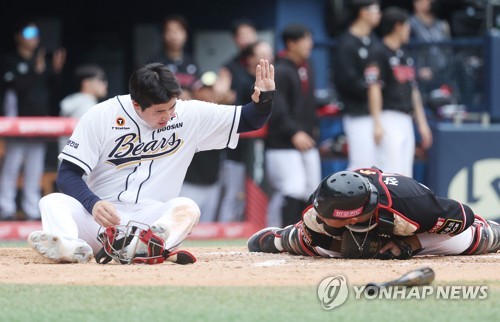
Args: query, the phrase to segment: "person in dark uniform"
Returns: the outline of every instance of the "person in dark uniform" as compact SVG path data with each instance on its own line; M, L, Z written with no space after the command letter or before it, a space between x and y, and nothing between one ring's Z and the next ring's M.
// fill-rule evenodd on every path
M40 45L41 40L39 27L34 20L21 20L17 25L14 33L15 49L0 58L0 95L3 106L1 114L5 116L16 117L39 117L50 116L53 112L51 108L51 102L58 94L61 82L61 75L66 59L66 50L61 48L53 51L51 62L47 57L45 49ZM0 171L0 220L14 220L18 209L17 208L16 200L18 176L22 168L24 179L21 207L27 220L40 220L38 204L41 197L40 183L45 167L44 161L47 149L47 139L34 137L24 138L13 137L6 140L5 156Z
M159 62L167 66L174 74L178 80L183 91L179 98L185 100L193 99L193 93L199 85L198 81L200 77L200 72L198 66L192 57L185 51L185 47L188 37L188 24L185 18L177 14L166 16L163 22L163 46L161 51L147 61L148 63Z
M371 63L367 67L365 75L368 86L368 101L373 129L372 137L377 146L376 152L378 156L378 166L390 172L396 172L411 177L413 173L413 163L415 151L415 136L412 116L414 116L418 131L422 139L420 144L425 150L432 145L432 133L427 122L421 97L416 80L414 60L405 53L402 46L408 42L410 34L409 16L405 10L395 7L389 7L384 10L380 25L380 31L383 41L377 45L373 51Z
M282 37L285 49L278 53L275 61L277 90L275 101L275 108L270 119L267 135L265 139L266 153L266 173L270 184L276 191L272 198L281 197L283 201L281 209L282 225L294 224L300 217L300 212L306 204L309 192L316 187L321 180L320 160L315 129L317 128L315 89L313 70L309 59L313 45L312 33L306 26L291 24L282 29Z
M454 200L437 196L429 188L409 177L392 173L384 173L378 168L366 168L353 171L341 171L326 177L310 197L310 204L303 212L302 220L283 229L272 227L263 229L252 236L247 244L250 251L275 253L284 252L309 256L342 257L342 249L346 232L360 236L359 242L353 237L360 251L370 232L384 237L385 242L380 248L374 258L385 259L407 259L415 255L476 255L500 250L500 225L494 221L486 220L479 216L467 205Z
M333 61L333 80L340 100L343 104L343 127L348 143L348 170L378 165L376 150L376 145L373 139L373 122L369 113L367 97L367 85L365 79L365 70L370 60L374 46L379 41L372 31L378 25L381 18L379 0L352 0L351 7L353 21L345 32L340 35L337 40L337 48Z

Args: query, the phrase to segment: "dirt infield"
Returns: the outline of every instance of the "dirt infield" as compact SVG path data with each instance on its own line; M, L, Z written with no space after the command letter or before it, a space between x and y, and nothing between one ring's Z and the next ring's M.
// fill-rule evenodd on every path
M28 248L0 248L0 283L44 284L93 285L140 285L229 286L318 285L320 281L326 277L340 274L345 275L351 284L362 284L370 282L383 282L397 277L410 270L427 266L433 268L436 273L435 284L457 281L474 283L500 281L500 253L477 256L435 257L418 257L405 261L354 260L314 258L281 254L250 253L243 247L187 247L198 259L196 264L184 266L168 263L157 265L122 265L114 263L99 265L94 261L84 264L52 264Z

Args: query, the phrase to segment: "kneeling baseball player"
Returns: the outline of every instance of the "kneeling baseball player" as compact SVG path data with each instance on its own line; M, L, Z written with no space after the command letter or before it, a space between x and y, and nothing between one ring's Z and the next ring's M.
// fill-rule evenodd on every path
M324 179L310 198L310 205L303 212L301 222L282 228L266 228L254 234L247 242L249 251L274 253L287 252L295 255L353 258L399 259L408 259L415 255L473 255L497 252L500 248L500 225L493 221L486 220L475 214L470 207L457 201L436 196L429 188L409 177L390 173L384 173L375 167L353 171L341 171L328 176Z
M180 244L191 232L200 218L200 209L191 199L178 197L182 182L194 154L199 151L236 147L240 133L255 130L262 127L270 117L275 94L274 67L266 60L261 60L256 69L256 79L251 103L241 106L218 105L194 100L185 101L178 99L181 93L179 82L168 68L158 63L150 64L133 72L129 81L129 95L117 96L93 107L81 118L73 133L59 157L62 162L58 172L57 185L61 193L53 193L42 198L39 203L42 220L43 231L35 231L29 235L28 242L33 249L46 258L59 262L88 262L94 255L99 263L107 263L113 259L121 263L159 263L165 260L181 264L195 263L195 257L186 251L179 251ZM88 185L81 177L88 174Z

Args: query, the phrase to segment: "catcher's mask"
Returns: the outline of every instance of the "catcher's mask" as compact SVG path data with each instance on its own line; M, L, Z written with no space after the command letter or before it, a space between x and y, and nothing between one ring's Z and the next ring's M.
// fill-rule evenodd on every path
M348 171L342 171L333 174L325 178L313 194L313 205L315 209L322 217L330 219L348 219L366 214L374 210L378 204L379 198L379 193L375 186L366 178L356 172Z
M104 247L94 256L98 264L107 264L113 259L122 264L142 263L145 264L158 264L163 262L165 258L169 255L169 251L164 248L165 241L160 237L152 232L149 225L134 221L129 221L128 225L123 225L111 226L106 228L100 227L97 238Z

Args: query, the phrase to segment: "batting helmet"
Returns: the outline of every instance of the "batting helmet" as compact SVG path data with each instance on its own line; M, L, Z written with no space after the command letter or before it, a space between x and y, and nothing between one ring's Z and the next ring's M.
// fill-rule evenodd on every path
M375 186L366 178L356 172L348 171L342 171L332 174L324 179L314 193L313 198L313 205L315 209L322 217L332 219L344 219L356 217L370 212L374 210L378 204L379 198L379 193Z

